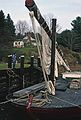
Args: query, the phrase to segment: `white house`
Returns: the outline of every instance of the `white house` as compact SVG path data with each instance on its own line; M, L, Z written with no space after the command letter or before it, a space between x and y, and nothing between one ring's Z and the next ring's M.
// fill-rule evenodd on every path
M32 43L35 47L36 45L36 40L30 36L31 37L27 36L23 38L24 43L30 43L31 41L31 45Z
M14 41L13 46L14 47L15 47L19 48L24 47L24 42L22 41Z

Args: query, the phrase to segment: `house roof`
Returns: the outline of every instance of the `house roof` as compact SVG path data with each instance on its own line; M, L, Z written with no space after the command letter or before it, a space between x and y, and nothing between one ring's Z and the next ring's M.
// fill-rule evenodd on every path
M26 36L22 39L25 40L29 39L28 38L28 36Z
M29 40L28 36L27 36L22 39L24 40ZM35 41L35 39L31 37L31 41Z

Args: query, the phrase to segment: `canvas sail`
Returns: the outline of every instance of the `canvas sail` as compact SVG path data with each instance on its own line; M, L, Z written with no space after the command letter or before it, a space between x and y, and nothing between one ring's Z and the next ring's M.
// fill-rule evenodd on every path
M37 41L36 39L37 45L38 47L39 45L39 51L38 49L41 59L42 59L44 68L47 75L50 75L50 71L51 59L51 40L48 35L42 27L42 26L39 25L37 21L36 21L34 17L34 12L33 15L31 18L33 28ZM56 52L55 57L55 76L58 77L58 70L57 63L59 66L62 65L67 69L65 70L70 71L70 68L69 67L65 62L62 57L59 53L57 49L56 50L55 54ZM40 34L41 38L40 40L39 36Z
M32 12L34 11L30 12L30 16L32 23L33 30L34 32L37 45L39 55L41 63L43 73L47 88L49 89L49 84L51 83L53 90L51 91L55 91L53 84L52 86L52 81L50 81L49 76L51 71L50 67L51 69L51 49L52 45L51 47L52 42L50 38L46 32L43 28L42 25L40 26L34 16L34 12ZM58 68L57 64L59 65L63 65L67 70L71 70L69 68L64 61L59 53L57 49L55 51L55 59L54 63L55 62L54 74L55 76L53 77L58 77ZM52 93L55 94L55 92ZM55 86L55 81L54 84Z

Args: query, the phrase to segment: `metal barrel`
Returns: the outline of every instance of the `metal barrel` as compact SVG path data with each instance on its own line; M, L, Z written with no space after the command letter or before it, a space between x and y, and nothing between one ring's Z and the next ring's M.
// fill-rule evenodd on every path
M33 0L26 0L25 2L25 6L30 10L28 11L33 11L34 13L34 15L41 27L42 25L43 28L46 32L50 39L53 39L51 38L52 34L51 36L51 31L50 31L48 26L45 20L42 16L37 6Z

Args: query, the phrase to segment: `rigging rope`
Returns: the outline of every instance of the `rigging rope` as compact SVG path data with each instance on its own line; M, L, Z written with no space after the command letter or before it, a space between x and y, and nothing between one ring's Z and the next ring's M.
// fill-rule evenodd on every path
M38 106L42 106L46 104L47 103L51 104L49 103L51 102L47 102L47 99L35 99L34 97L33 102L39 102L37 104ZM75 107L75 106L81 109L81 106L74 103L68 101L55 96L52 96L55 98L60 101L67 103ZM12 99L11 99L7 101L1 102L0 105L7 104L5 103L12 102L17 102L21 99L25 97L28 97L28 95L27 95L20 97L12 101ZM27 102L27 99L26 100Z
M53 97L61 101L69 104L73 106L75 106L81 109L81 106L74 103L68 101L55 96Z
M7 73L9 77L14 77L12 78L17 77L21 79L23 79L21 77L12 70L10 68L9 70L8 68Z

